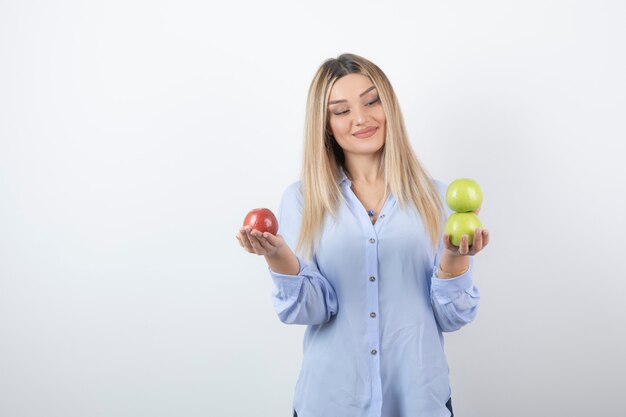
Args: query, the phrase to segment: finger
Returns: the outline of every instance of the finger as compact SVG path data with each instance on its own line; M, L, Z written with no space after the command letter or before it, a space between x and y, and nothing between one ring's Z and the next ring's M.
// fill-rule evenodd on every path
M278 237L268 232L264 232L263 235L267 242L273 246L277 246L279 240Z
M483 245L482 233L482 229L480 228L476 228L474 232L474 240L472 246L472 251L476 253L482 249Z
M274 249L281 244L281 239L276 235L274 235L268 232L264 232L263 235L268 245L270 245L270 249Z
M265 254L266 253L266 249L262 246L261 241L261 232L255 229L253 229L250 234L251 236L251 242L256 254L261 255Z
M466 235L462 235L461 242L459 248L459 252L461 255L465 255L469 252L468 245L468 235L464 234Z
M247 251L252 252L253 252L253 249L251 241L249 234L249 230L246 228L244 228L244 230L242 234L242 240Z
M270 247L268 243L267 244L267 240L260 231L256 230L255 229L252 233L252 234L257 240L260 248L261 248L267 252L267 251Z
M445 248L452 251L456 251L458 248L451 243L449 235L444 233L443 237Z
M489 242L489 233L487 229L484 229L483 232L483 249Z
M268 239L262 236L258 239L261 245L265 251L265 254L273 253L276 249L276 247L270 243Z

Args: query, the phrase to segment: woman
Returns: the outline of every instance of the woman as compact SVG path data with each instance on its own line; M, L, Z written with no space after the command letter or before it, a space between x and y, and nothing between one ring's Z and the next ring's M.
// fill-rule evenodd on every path
M275 287L272 296L274 306L282 323L307 325L303 345L303 361L293 400L294 417L381 417L452 416L451 394L442 333L454 331L475 319L480 294L472 279L473 256L488 244L488 230L475 229L473 245L468 246L468 236L464 236L459 247L453 246L442 228L449 210L444 204L446 185L428 175L413 152L395 93L385 74L373 63L358 55L344 54L321 64L310 86L306 111L303 166L301 180L290 184L283 193L278 213L279 229L276 236L248 228L240 228L237 238L246 251L264 256Z

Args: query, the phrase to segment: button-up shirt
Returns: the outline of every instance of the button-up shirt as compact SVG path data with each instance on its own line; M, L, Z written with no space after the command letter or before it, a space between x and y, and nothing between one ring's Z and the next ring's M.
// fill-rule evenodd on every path
M445 405L451 395L448 366L444 351L443 332L455 331L473 320L476 314L480 295L472 279L473 257L467 272L449 279L438 278L436 273L443 248L442 240L435 252L419 213L412 204L403 211L391 191L374 224L365 208L350 187L351 183L341 168L340 188L346 200L341 202L336 219L326 213L318 250L310 260L305 260L301 252L296 254L301 268L297 275L280 274L268 267L274 286L272 301L279 318L283 323L307 325L304 337L302 366L296 383L293 406L299 417L441 417L451 415ZM300 227L303 202L300 180L289 185L283 193L278 211L279 233L288 245L294 251ZM445 202L446 184L434 178L441 200ZM444 203L446 216L452 213Z

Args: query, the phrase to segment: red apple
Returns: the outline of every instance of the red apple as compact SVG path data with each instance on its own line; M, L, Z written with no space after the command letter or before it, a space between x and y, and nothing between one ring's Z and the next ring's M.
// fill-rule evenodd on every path
M276 235L278 228L278 222L275 216L272 211L266 208L255 208L250 211L246 216L244 221L243 226L249 226L253 229L259 230L261 233L268 232L272 234L272 235Z

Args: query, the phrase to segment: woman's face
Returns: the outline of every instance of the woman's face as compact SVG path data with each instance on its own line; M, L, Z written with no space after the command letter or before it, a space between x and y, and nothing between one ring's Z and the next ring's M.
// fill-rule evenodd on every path
M329 112L328 117L330 129L335 139L345 153L364 154L374 153L380 150L385 142L385 134L386 118L379 97L378 92L369 77L359 74L349 74L337 80L331 89L328 107ZM359 134L360 130L373 128L373 133Z

